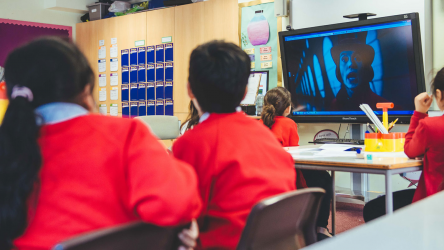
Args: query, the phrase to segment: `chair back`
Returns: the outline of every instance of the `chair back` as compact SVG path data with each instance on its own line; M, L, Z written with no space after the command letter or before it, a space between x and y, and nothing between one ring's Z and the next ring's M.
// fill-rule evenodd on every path
M307 188L305 189L289 192L265 199L255 205L250 213L245 227L238 245L237 250L263 250L267 249L280 250L296 250L317 242L316 223L319 209L322 198L325 192L322 188Z
M186 226L174 228L166 228L140 222L136 222L115 227L96 231L80 235L62 242L54 246L51 250L96 250L100 249L113 250L145 250L149 249L168 250L177 250L180 243L178 237L178 233Z
M134 118L140 120L149 126L152 132L161 140L170 140L175 139L179 136L180 132L180 123L178 118L174 116L142 116Z

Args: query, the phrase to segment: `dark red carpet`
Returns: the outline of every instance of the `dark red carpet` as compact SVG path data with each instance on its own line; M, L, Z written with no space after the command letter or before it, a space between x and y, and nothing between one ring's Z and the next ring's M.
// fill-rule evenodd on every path
M364 205L347 203L336 203L336 233L338 234L342 232L346 231L360 225L364 224L362 213ZM331 217L330 215L329 224L329 229L332 233L331 224Z

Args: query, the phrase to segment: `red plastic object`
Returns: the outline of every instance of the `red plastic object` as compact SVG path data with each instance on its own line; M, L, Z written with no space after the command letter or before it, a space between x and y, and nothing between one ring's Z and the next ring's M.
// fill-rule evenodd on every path
M0 99L8 99L7 97L6 86L5 82L0 82Z

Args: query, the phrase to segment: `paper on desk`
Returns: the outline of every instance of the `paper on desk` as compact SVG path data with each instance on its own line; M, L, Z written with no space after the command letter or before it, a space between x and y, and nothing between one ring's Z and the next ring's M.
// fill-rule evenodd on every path
M304 148L298 147L284 147L284 150L290 153L290 154L295 153L310 151L319 151L318 148L308 148L302 147Z
M335 151L323 150L325 151L321 151L315 154L313 154L317 157L356 157L356 152L354 151Z
M332 151L344 151L351 148L356 147L353 145L335 144L324 144L320 147L319 147L320 149Z

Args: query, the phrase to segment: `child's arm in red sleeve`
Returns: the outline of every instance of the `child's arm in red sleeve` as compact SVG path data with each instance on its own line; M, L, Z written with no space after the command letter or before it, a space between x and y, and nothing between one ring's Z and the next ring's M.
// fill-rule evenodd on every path
M200 212L201 206L201 200L198 191L197 177L193 169L189 165L170 156L152 134L148 130L145 125L137 121L135 121L126 143L126 154L127 176L130 194L129 199L130 205L142 220L151 223L162 226L172 226L186 223L197 217Z
M421 156L425 154L427 143L427 136L428 138L426 126L421 120L429 116L426 114L415 111L413 117L412 115L411 121L408 132L406 135L406 138L404 150L406 154L409 158L413 158Z

